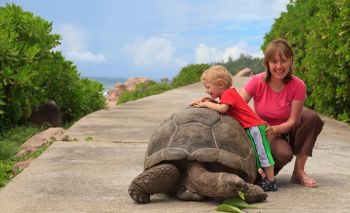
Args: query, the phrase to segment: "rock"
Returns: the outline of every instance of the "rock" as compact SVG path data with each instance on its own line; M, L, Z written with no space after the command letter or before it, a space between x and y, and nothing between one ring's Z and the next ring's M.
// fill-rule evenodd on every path
M107 91L107 95L108 101L113 101L115 102L120 95L126 90L127 90L127 87L123 84L118 84L120 83L116 84L114 89Z
M116 96L120 96L126 89L127 91L127 88L125 84L123 84L117 83L115 86L115 90Z
M53 141L60 140L62 139L62 136L64 132L64 129L59 127L53 127L36 134L29 139L24 143L22 144L21 149L16 155L17 156L21 156L27 153L33 152L37 150L38 148L47 143L49 143Z
M245 68L241 70L237 72L238 73L234 76L241 77L249 77L253 75L253 73L251 69L249 68Z
M12 172L15 176L16 175L21 171L29 166L29 165L32 161L32 159L27 159L29 160L22 161L15 164L12 168Z
M131 91L135 90L136 85L140 83L147 83L151 81L149 78L143 77L134 77L127 79L127 81L123 84L117 83L114 88L114 89L107 91L106 98L106 104L107 104L109 108L116 105L119 96L125 91Z
M31 117L29 120L31 123L39 125L45 124L49 124L50 126L57 127L62 126L62 114L59 108L55 102L55 101L52 100L47 103L40 105L37 110L33 110Z
M130 91L134 90L137 84L142 83L146 83L150 82L150 79L145 77L133 77L126 80L125 85L128 91Z

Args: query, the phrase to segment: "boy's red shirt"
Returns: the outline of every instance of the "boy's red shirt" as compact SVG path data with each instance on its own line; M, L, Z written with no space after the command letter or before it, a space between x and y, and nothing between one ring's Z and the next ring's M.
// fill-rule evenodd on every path
M264 124L264 123L258 116L249 106L244 100L238 93L235 88L229 88L224 91L219 97L221 104L225 104L229 105L229 107L226 113L227 114L235 118L244 128L248 128Z

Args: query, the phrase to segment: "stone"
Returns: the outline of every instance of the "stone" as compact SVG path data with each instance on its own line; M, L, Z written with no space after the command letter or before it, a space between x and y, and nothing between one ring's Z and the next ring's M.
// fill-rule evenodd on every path
M106 92L106 103L108 107L109 108L115 106L117 102L120 95L125 91L131 91L135 90L137 84L142 83L147 83L151 81L149 78L143 77L132 77L128 79L127 80L124 84L117 83L114 88Z
M12 172L15 176L16 175L21 171L29 166L29 165L32 161L32 159L27 159L29 160L22 161L15 164L12 168Z
M17 156L21 156L27 153L33 152L43 145L49 143L53 141L61 140L64 132L64 129L59 127L52 127L36 134L29 139L24 143L22 144L21 149L16 155Z
M249 68L245 68L237 72L238 73L234 76L241 77L249 77L253 75L253 71Z
M40 125L45 124L49 124L49 126L58 127L62 126L62 114L59 108L55 102L55 101L52 100L47 103L40 105L37 109L33 110L32 114L29 120L32 124Z
M133 77L126 80L125 85L128 91L133 91L136 87L137 84L142 83L146 83L150 82L150 79L145 77Z

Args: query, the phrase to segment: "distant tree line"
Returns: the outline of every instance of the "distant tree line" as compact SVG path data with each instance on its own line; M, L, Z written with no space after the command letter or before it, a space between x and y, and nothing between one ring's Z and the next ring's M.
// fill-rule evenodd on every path
M151 83L141 83L137 85L135 91L127 91L122 93L118 100L118 104L125 103L125 102L151 95L156 94L172 89L198 82L200 80L202 73L212 65L217 64L223 65L229 70L232 75L234 75L239 71L244 68L248 68L252 69L254 73L257 73L263 71L262 60L261 58L254 58L248 55L241 55L240 58L234 61L230 57L227 63L221 62L210 64L190 64L182 68L177 76L176 76L170 81L164 78L161 82L156 82L152 81Z
M241 54L239 58L237 60L233 60L230 56L227 62L219 62L214 64L224 65L230 72L233 76L234 75L239 71L245 68L248 68L252 70L254 74L259 73L265 70L264 66L263 65L263 59L258 57L253 57L249 55Z
M294 61L294 73L306 81L308 98L306 104L320 112L346 122L350 122L350 0L296 0L290 2L286 10L274 23L271 30L265 36L265 41L262 47L264 48L270 41L276 38L284 38L289 41L293 48L295 56Z

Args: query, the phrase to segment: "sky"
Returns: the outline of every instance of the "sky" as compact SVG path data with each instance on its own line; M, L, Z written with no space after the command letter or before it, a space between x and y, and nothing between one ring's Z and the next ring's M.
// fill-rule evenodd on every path
M235 61L241 54L250 55L254 57L263 57L261 47L265 34L269 32L275 19L279 17L281 12L285 12L289 0L0 0L0 6L2 7L9 3L20 5L23 9L43 18L53 24L53 33L61 34L61 45L55 49L62 52L67 60L73 61L82 76L127 78L132 77L146 77L156 80L163 78L171 79L179 73L182 68L190 64L221 62L227 61L230 55Z

